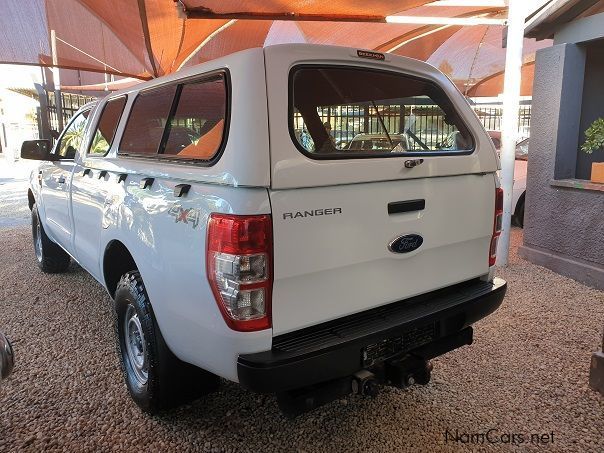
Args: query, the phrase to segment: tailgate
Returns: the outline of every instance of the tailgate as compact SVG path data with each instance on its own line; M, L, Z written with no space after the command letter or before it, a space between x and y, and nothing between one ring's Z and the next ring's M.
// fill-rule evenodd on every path
M313 188L270 191L273 215L274 245L273 334L277 335L444 287L488 273L488 255L493 226L495 187L494 175L470 175ZM404 235L420 235L424 241L418 248L407 253L394 253L388 248L392 241ZM425 209L389 214L388 203L425 200ZM412 208L420 205L406 204Z

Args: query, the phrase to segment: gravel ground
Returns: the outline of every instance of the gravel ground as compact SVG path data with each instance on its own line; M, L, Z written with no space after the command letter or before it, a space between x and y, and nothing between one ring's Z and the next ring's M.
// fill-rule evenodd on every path
M403 390L385 389L374 400L351 396L290 421L280 415L273 397L264 397L243 390L234 384L224 383L220 391L161 417L144 416L130 400L123 383L114 346L110 300L101 287L76 264L64 275L43 275L36 267L27 227L0 230L0 325L13 340L18 363L13 375L0 386L0 452L55 450L82 451L104 450L175 451L405 451L604 451L604 398L587 387L590 354L599 347L604 323L604 294L517 258L515 248L521 241L521 231L514 230L511 265L499 274L509 282L508 294L501 309L475 326L475 343L434 361L433 381L427 386ZM463 435L490 431L497 444L471 444ZM531 434L548 435L549 442L538 446L529 443ZM447 432L459 435L458 441L444 439Z
M30 212L28 208L27 195L29 174L34 166L38 164L36 161L24 161L10 162L0 153L0 228L12 227L30 224Z
M0 177L0 228L15 227L15 226L28 225L30 222L31 215L28 207L27 194L29 183L26 181L3 181Z

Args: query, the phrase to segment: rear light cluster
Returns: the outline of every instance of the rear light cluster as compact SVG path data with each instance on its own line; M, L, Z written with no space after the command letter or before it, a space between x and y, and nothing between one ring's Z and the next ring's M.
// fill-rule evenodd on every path
M207 276L216 301L227 324L233 329L239 331L255 331L271 327L272 255L272 225L270 215L241 216L212 213L208 222L207 259Z
M498 242L498 240L502 230L503 208L503 188L496 188L495 201L494 222L493 233L490 246L489 259L489 266L495 265L496 261Z

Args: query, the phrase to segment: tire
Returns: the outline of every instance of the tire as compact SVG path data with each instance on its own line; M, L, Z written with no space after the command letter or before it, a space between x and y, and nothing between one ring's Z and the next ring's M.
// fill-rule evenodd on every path
M34 249L38 265L43 272L48 273L59 273L64 272L68 269L71 260L69 255L58 245L48 238L41 222L36 204L34 204L31 211L32 225L32 234Z
M518 227L523 228L524 224L524 220L525 202L524 196L523 195L521 199L518 203L514 216L515 223Z
M115 295L116 326L122 369L126 385L132 398L143 411L152 414L181 405L216 390L219 384L219 377L180 360L169 350L158 327L143 281L138 271L132 271L123 275L118 283Z

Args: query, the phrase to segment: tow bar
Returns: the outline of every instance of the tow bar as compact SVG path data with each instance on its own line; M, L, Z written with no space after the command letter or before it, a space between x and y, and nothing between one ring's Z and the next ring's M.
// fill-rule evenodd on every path
M473 335L472 328L468 327L454 335L442 338L431 343L404 354L393 357L376 364L368 369L362 369L352 375L277 394L277 400L279 408L287 417L292 418L312 410L335 400L352 394L370 397L377 397L381 385L390 386L403 389L415 385L426 385L430 382L433 366L430 359L452 350L471 343Z

